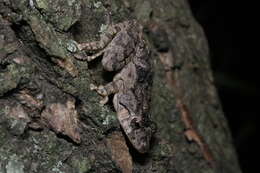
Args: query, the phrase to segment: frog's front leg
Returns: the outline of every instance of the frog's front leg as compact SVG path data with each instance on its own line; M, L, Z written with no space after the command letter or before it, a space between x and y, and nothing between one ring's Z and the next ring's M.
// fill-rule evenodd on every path
M103 98L100 102L101 105L103 105L107 103L109 99L108 97L109 95L117 93L119 91L119 87L118 86L122 85L123 81L121 80L116 80L118 81L114 81L109 83L105 85L95 86L97 85L91 84L90 85L90 89L93 90L97 91L98 94L102 96L103 96Z

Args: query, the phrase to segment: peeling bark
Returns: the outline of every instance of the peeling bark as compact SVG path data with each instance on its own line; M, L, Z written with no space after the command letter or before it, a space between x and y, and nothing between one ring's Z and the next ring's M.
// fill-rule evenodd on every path
M34 172L44 173L49 172L79 173L94 172L152 172L205 173L214 172L237 173L241 172L237 160L228 126L218 99L209 63L209 52L204 33L192 16L187 2L182 0L163 0L159 1L151 0L142 1L128 0L103 0L99 1L89 0L76 1L24 0L0 0L0 172L17 172L21 173ZM113 75L103 70L99 59L88 64L75 59L71 53L74 48L73 41L84 42L98 39L103 27L107 25L106 20L108 10L111 14L111 20L115 23L136 18L142 23L152 51L153 68L154 72L151 117L157 126L157 132L153 135L151 150L146 154L141 154L135 151L121 129L112 106L108 104L103 107L99 105L100 96L90 90L89 86L91 82L106 83L111 80Z

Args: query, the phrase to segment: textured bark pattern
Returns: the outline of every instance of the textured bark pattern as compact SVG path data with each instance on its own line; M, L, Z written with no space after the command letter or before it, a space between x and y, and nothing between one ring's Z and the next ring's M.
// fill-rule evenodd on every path
M25 173L30 172L49 173L53 172L74 173L99 172L142 172L211 173L236 173L240 172L232 142L231 136L219 102L209 64L209 56L207 42L201 27L197 24L192 16L188 4L183 0L148 0L144 1L130 0L103 0L99 1L89 0L76 1L70 0L65 1L37 0L0 0L0 172L14 172ZM146 154L138 154L124 135L115 115L113 107L109 104L103 107L99 105L100 97L94 92L89 89L90 82L105 83L112 80L112 74L103 70L99 59L88 64L74 59L70 52L75 49L73 41L85 42L98 40L100 34L106 26L107 11L111 13L112 22L116 23L131 19L136 18L142 23L152 50L153 69L154 73L151 118L157 125L157 131L152 140L150 151Z

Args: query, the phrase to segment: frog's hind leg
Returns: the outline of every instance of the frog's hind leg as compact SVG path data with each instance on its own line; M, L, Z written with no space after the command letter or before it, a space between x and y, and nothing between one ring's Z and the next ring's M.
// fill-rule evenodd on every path
M77 44L77 49L80 51L85 50L83 51L92 52L98 52L90 56L84 56L80 54L76 54L74 55L76 59L83 60L91 61L102 55L105 51L107 46L111 40L113 40L114 37L117 32L118 31L112 28L109 28L107 32L102 34L101 37L100 41L96 41L84 43Z
M104 50L101 51L90 56L88 56L80 54L74 54L74 57L79 60L85 61L89 61L88 62L93 60L100 56L104 53Z
M86 51L95 51L103 49L105 46L105 41L104 43L101 39L100 41L95 41L91 42L81 43L77 44L77 47L79 51L85 50Z
M77 44L77 47L79 51L85 50L86 51L96 51L104 49L111 41L120 30L119 28L112 25L113 26L109 26L105 32L100 35L100 39L99 41L95 41L83 43Z

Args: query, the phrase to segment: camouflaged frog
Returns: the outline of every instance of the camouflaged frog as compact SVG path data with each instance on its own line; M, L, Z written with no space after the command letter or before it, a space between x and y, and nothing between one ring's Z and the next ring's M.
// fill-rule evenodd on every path
M152 82L152 72L150 51L144 38L142 28L135 20L132 20L108 26L107 30L100 36L100 41L77 44L78 51L95 52L92 56L83 56L79 54L75 54L76 59L91 61L98 57L103 55L102 60L103 68L107 71L114 71L118 72L114 77L112 82L105 85L98 86L91 84L90 88L97 91L97 93L104 97L99 103L104 104L108 102L108 97L110 94L114 94L113 100L113 104L117 114L118 119L124 131L135 149L141 153L144 153L148 151L150 147L150 140L152 136L152 129L150 126L149 114Z

